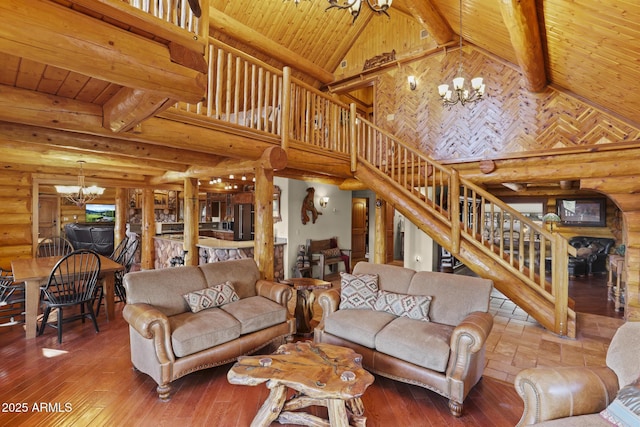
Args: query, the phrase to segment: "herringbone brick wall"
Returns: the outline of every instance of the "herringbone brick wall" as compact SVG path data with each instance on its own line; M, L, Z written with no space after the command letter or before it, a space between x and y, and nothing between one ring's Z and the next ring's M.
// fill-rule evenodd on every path
M577 98L550 88L541 93L531 93L524 86L521 74L509 65L496 61L477 50L465 46L463 59L464 77L468 80L476 76L483 76L487 89L486 99L474 105L443 107L437 89L438 84L451 82L458 70L459 56L457 51L431 57L396 68L378 76L375 83L376 124L439 160L476 160L501 157L511 154L569 147L640 140L640 128L635 127ZM407 75L415 75L419 85L415 91L408 90Z

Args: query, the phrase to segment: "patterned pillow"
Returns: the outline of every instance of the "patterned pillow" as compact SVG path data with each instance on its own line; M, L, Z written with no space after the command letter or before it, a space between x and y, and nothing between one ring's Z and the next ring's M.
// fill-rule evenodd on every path
M378 288L378 274L367 274L355 275L341 272L341 299L339 309L374 309L374 305L377 298Z
M333 248L320 251L325 257L326 258L333 258L340 257L342 254L340 248L336 247L337 248Z
M194 313L210 308L217 307L239 300L239 298L230 280L225 282L208 288L183 295L191 310Z
M375 310L380 311L384 311L395 315L428 322L430 321L428 314L432 297L419 295L409 295L401 294L380 290L378 293L378 297L375 303Z
M640 380L636 380L635 382L622 388L612 403L604 410L600 413L601 417L608 421L612 425L621 427L634 426L640 425Z

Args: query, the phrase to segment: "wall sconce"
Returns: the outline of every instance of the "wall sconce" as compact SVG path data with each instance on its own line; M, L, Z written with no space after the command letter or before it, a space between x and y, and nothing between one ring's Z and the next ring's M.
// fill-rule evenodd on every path
M416 89L417 85L416 79L415 76L411 75L409 77L408 75L408 80L409 86L412 91Z
M325 196L324 196L319 199L319 204L322 208L326 208L328 204L329 200L329 197Z

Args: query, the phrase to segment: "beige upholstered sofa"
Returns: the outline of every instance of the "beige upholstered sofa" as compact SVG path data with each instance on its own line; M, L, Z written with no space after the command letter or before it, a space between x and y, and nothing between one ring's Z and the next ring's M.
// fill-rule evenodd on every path
M616 412L618 402L611 406L619 392L620 388L632 384L640 378L640 322L627 322L617 330L607 351L606 366L580 367L565 367L551 368L543 367L526 369L517 374L514 382L516 390L524 402L524 413L517 426L527 425L575 427L608 426L615 425L608 422L600 413L606 408L610 416ZM632 404L638 412L640 408L640 393L636 391ZM640 415L636 414L635 422L626 425L640 425ZM633 416L630 411L626 415Z
M363 356L363 366L374 373L396 380L424 387L448 398L451 414L461 416L463 402L472 387L480 380L485 364L485 343L493 324L493 317L488 312L492 281L474 277L432 272L418 272L403 267L359 262L353 270L353 276L367 274L378 275L378 297L385 291L393 295L431 296L428 311L429 322L374 308L347 308L346 300L352 300L351 296L345 296L345 274L343 278L341 291L327 290L317 298L323 310L323 318L315 330L314 341L351 347ZM344 298L341 310L341 293Z
M259 279L259 271L254 259L243 259L201 265L142 271L128 273L123 280L128 301L123 310L123 316L130 326L131 359L135 368L151 376L158 383L157 392L161 399L169 399L171 382L192 372L234 361L240 356L252 353L270 344L281 344L295 333L295 320L290 316L286 307L291 294L290 288L286 285ZM221 306L193 312L183 295L199 291L230 281L239 299Z

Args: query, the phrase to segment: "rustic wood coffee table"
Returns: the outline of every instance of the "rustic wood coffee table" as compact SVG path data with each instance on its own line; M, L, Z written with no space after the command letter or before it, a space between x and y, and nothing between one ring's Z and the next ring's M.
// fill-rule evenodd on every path
M326 344L316 344L309 341L284 344L273 355L240 357L228 373L228 381L232 384L255 386L264 382L271 392L251 423L251 427L265 427L276 421L282 424L296 424L309 426L362 427L366 425L366 419L361 398L368 386L373 383L375 377L361 367L361 356L348 348ZM311 406L326 406L328 411L328 420L298 410ZM296 391L293 396L287 400L287 387Z

